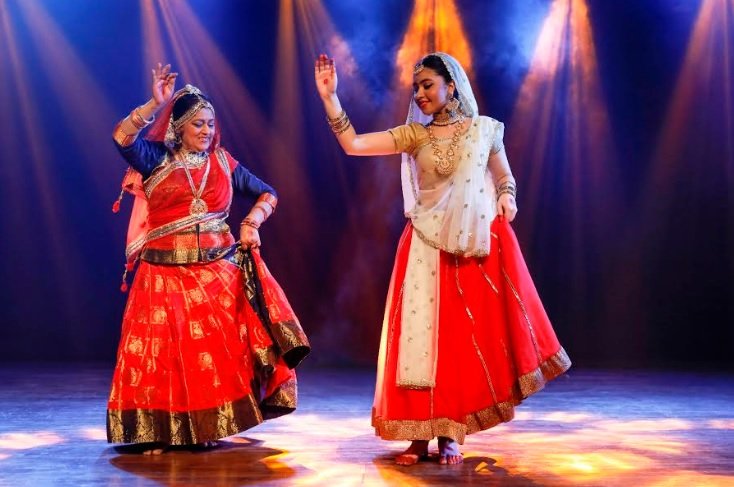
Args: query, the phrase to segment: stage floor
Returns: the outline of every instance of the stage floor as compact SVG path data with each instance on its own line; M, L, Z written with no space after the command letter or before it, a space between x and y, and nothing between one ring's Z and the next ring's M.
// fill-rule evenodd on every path
M299 377L300 403L298 411L221 442L219 447L208 451L172 451L156 457L135 454L108 445L105 440L105 404L111 372L109 367L0 365L0 486L92 485L119 486L171 485L186 486L212 485L315 486L385 485L620 486L734 486L734 375L573 370L519 406L515 421L469 437L464 447L465 463L459 466L440 466L433 460L409 468L395 466L391 459L408 443L383 441L375 437L369 423L374 374L370 369L338 370L304 369Z

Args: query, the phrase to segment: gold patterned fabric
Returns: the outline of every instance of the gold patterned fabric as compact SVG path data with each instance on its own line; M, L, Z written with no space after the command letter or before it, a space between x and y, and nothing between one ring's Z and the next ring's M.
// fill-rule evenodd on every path
M123 319L122 333L108 406L108 438L110 442L161 442L176 445L198 443L228 436L245 430L261 422L293 411L297 405L296 373L286 362L269 329L270 324L251 305L245 291L242 269L226 257L206 264L182 265L160 265L143 261L137 271ZM264 293L283 292L271 276L255 291L265 303ZM304 335L294 343L304 351L298 358L299 363L308 352L308 343ZM281 304L270 303L273 316L288 316L288 320L297 324L295 316L276 311Z

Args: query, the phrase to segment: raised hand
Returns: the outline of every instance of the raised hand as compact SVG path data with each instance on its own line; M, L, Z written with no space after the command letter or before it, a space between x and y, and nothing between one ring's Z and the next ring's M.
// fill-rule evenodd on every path
M172 98L174 92L176 78L179 73L170 73L171 65L167 63L164 67L159 62L156 67L152 69L152 74L153 78L152 83L152 95L158 105L161 105L167 102Z
M336 93L337 85L337 77L334 59L330 58L325 54L322 54L315 60L314 71L316 86L319 94L322 99L325 99L330 97Z

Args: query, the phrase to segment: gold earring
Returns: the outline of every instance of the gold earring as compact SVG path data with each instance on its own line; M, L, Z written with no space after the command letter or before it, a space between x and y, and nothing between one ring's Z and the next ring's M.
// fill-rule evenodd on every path
M446 103L445 107L448 113L448 115L452 118L456 117L458 114L459 104L459 100L456 98L452 98Z

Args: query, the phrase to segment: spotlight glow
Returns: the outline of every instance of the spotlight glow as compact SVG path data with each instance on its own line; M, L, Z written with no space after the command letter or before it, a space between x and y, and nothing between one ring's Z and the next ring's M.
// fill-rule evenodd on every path
M460 16L454 0L416 0L409 24L396 58L396 67L399 73L400 83L404 86L410 86L413 81L413 67L420 58L427 53L437 51L444 51L455 57L462 65L471 79L472 73L472 58L470 45L466 37Z

